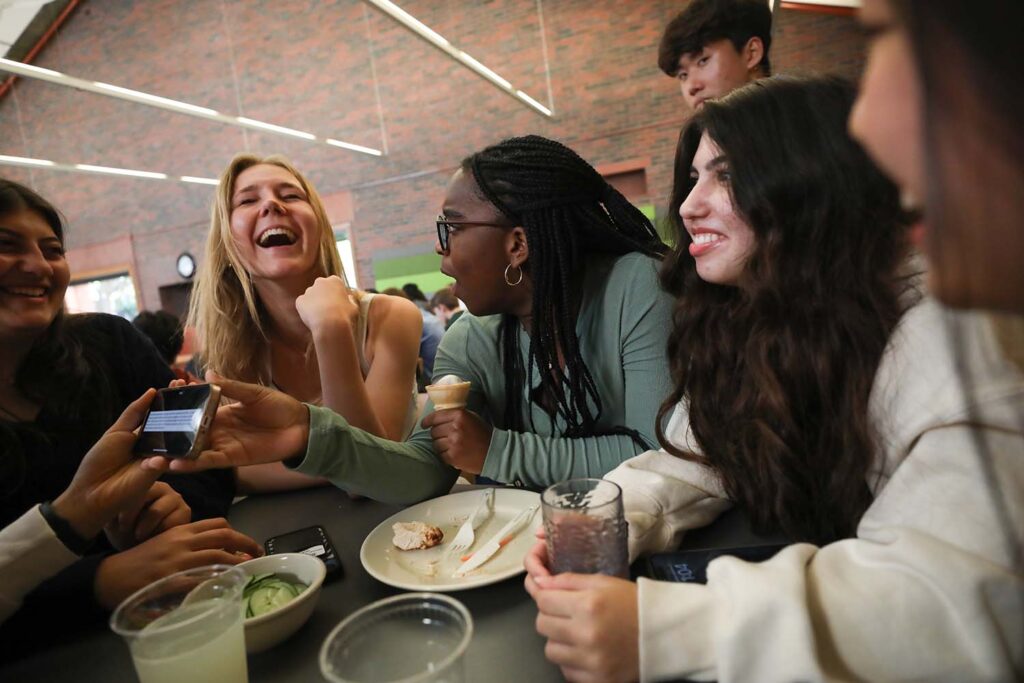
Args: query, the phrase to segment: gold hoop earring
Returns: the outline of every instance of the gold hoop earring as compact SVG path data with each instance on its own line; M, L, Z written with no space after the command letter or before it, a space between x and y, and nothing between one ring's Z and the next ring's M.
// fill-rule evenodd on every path
M504 278L507 285L513 287L518 285L522 282L523 278L523 273L522 268L517 266L517 270L519 271L519 275L518 279L514 282L510 281L509 270L513 267L510 262L506 267L504 274Z

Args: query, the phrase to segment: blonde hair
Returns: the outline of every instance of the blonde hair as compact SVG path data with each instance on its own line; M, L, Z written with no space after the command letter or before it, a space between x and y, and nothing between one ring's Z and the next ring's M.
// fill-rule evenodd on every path
M278 155L263 157L250 154L236 155L221 175L211 213L211 225L206 244L205 257L200 265L189 308L188 324L196 329L200 349L202 369L213 369L225 377L270 385L269 367L267 361L269 346L264 309L254 288L251 275L242 262L231 235L230 222L234 184L241 173L254 166L266 164L277 166L292 174L306 194L320 228L318 268L318 275L336 275L346 281L331 226L322 201L315 189L285 157Z

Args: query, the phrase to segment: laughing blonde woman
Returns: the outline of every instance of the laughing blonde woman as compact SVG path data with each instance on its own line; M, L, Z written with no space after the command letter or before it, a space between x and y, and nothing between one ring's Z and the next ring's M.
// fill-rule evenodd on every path
M302 401L330 408L354 425L377 436L401 441L410 431L415 419L414 377L422 322L416 306L405 299L361 292L347 287L331 226L320 196L306 178L282 156L236 155L220 177L206 250L189 313L189 323L197 328L204 369L212 369L223 376L274 387ZM278 463L239 469L240 491L270 491L314 485L318 480L287 471Z

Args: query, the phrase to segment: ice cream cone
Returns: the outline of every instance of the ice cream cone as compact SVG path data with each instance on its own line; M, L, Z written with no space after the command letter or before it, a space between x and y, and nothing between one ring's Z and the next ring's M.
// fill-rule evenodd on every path
M426 391L435 408L439 410L465 407L470 389L471 383L467 381L448 384L434 384L426 386Z

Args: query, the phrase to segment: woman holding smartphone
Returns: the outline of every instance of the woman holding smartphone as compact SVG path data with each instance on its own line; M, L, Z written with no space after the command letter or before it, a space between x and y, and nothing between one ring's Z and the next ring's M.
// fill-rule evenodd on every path
M191 305L189 323L197 329L202 364L225 377L272 386L300 400L331 409L368 434L401 441L411 430L416 416L415 376L422 321L416 305L403 298L362 292L348 288L327 213L317 191L299 171L282 157L260 157L244 154L235 157L221 175L206 250ZM273 464L241 469L237 474L242 491L264 491L308 486L323 482Z
M720 680L1012 680L1020 670L1024 629L1024 578L1013 550L1021 531L1002 519L1024 519L1024 437L1019 412L1024 399L1024 374L1007 357L999 332L985 316L952 312L908 289L899 267L909 245L895 187L883 180L845 131L855 89L831 79L759 81L705 106L684 129L678 150L673 198L680 238L663 274L663 283L678 299L670 350L676 387L660 412L662 450L642 454L606 476L623 487L632 554L675 549L685 530L704 525L729 504L742 505L758 530L780 532L794 542L761 564L724 556L708 564L706 585L550 573L543 542L527 558L527 588L539 606L538 631L548 639L546 653L571 680L629 681L686 678ZM992 482L1005 482L1012 497L996 498Z
M124 319L103 314L69 315L64 312L64 295L71 277L64 253L64 228L59 214L44 198L22 185L0 178L0 525L7 525L41 502L53 500L70 484L83 457L127 405L151 387L165 387L174 377L149 342ZM44 641L31 615L58 610L66 618L46 624L47 633L100 617L130 593L153 580L177 570L208 563L210 550L224 548L255 554L260 550L252 540L231 530L223 519L191 522L225 515L234 493L233 476L226 472L212 476L188 477L172 476L154 484L140 504L123 512L106 528L114 547L103 539L76 549L83 557L28 594L25 606L5 626L0 635L1 646L13 652ZM239 558L228 551L217 556L235 563Z

